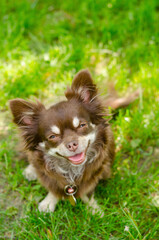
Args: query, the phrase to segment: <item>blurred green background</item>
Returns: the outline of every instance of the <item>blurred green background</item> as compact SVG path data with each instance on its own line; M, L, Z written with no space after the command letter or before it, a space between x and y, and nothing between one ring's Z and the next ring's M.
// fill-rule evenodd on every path
M159 222L158 218L159 196L158 190L159 186L158 176L159 172L159 135L158 131L159 127L159 0L133 0L129 1L123 0L98 1L88 0L83 1L75 0L59 1L51 0L0 0L0 7L0 152L0 171L1 177L0 184L1 188L0 197L0 239L105 239L112 240L123 239L158 240ZM72 208L67 202L58 204L56 213L43 215L37 211L38 202L45 197L46 192L39 183L26 181L21 173L27 164L20 160L24 157L19 155L16 147L19 139L16 134L15 128L11 122L11 115L8 110L8 100L18 97L33 100L37 98L47 104L58 100L72 80L77 71L88 67L100 89L106 94L109 80L114 82L118 91L121 95L138 88L142 89L139 99L126 110L120 110L115 122L111 123L115 135L117 150L112 179L107 184L102 183L98 186L95 196L105 213L105 217L101 219L97 216L92 216L84 205L79 201L76 208Z
M8 99L16 97L28 98L32 95L39 97L51 96L63 92L63 87L70 82L75 73L82 68L89 68L95 76L97 81L108 80L115 80L118 88L122 90L128 86L142 83L142 87L146 89L144 94L151 94L159 88L159 83L158 79L159 73L159 53L158 49L159 39L158 23L159 21L159 6L157 0L149 1L129 1L121 0L103 1L105 0L95 1L90 0L82 1L52 1L54 0L38 1L25 0L17 1L11 1L1 0L0 5L0 79L1 83L0 88L0 102L1 108L5 108Z

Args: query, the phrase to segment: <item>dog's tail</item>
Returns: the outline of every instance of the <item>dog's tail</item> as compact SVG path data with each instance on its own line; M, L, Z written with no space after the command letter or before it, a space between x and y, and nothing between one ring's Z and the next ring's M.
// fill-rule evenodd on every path
M114 84L111 83L109 86L108 90L108 94L106 98L105 97L103 104L104 102L104 106L112 108L114 110L121 108L125 108L126 107L133 102L138 98L139 98L139 96L141 91L142 90L138 89L132 93L128 93L125 97L119 97L118 94L115 89Z

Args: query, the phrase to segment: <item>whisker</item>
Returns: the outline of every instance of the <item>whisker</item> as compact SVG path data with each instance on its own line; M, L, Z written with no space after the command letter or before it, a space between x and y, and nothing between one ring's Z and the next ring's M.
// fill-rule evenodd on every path
M89 102L90 103L97 97L101 95L99 94L95 95Z

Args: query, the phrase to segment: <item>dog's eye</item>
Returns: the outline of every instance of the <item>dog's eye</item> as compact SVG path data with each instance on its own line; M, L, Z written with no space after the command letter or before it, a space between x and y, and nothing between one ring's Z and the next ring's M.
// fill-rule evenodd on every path
M54 140L57 136L54 134L52 135L51 135L47 138L50 140Z
M78 126L81 128L82 128L86 126L86 123L82 123Z

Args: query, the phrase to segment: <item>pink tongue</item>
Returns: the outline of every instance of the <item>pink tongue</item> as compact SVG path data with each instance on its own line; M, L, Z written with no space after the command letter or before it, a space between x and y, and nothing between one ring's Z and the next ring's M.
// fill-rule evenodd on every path
M77 154L73 156L68 157L69 159L70 160L74 162L77 162L83 159L84 155L84 152L83 152L79 154Z

